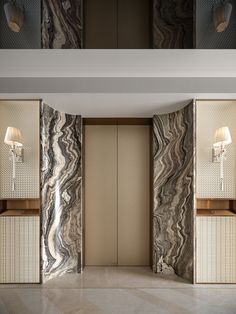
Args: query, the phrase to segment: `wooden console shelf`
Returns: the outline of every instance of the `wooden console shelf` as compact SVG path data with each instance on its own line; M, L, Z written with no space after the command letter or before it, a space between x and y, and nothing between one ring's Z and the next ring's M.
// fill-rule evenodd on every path
M197 215L200 216L235 216L236 214L236 200L234 199L211 198L205 199L207 198L198 198L197 201Z
M0 216L38 216L39 214L39 209L24 209L26 210L21 209L18 209L14 210L7 210L1 213Z
M39 216L40 203L40 199L32 198L34 199L31 198L27 199L1 199L0 202L0 216Z

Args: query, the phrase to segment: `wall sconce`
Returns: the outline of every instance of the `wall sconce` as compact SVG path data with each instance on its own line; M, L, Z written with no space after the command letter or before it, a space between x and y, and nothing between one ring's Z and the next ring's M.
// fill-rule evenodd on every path
M23 25L24 15L22 10L12 2L8 2L4 4L4 8L5 14L9 28L14 32L20 32L21 29Z
M230 19L232 11L232 4L228 2L223 2L217 6L213 8L213 19L216 32L221 32L225 31L228 26Z
M10 145L10 161L11 159L13 163L12 178L12 191L15 191L15 187L16 169L16 163L22 163L23 161L23 147L22 142L21 144L22 138L21 133L19 129L12 127L8 127L5 134L4 143L8 145Z
M225 146L226 146L232 143L232 141L229 129L228 127L222 127L218 129L217 129L215 133L215 141L213 145L212 154L212 161L215 162L219 162L220 164L220 190L223 191L224 189L224 183L223 185L224 180L223 163L225 159L226 161L226 150Z

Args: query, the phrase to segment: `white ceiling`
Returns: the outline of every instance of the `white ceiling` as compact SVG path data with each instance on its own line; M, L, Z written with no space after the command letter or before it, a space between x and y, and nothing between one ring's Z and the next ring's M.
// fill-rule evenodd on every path
M152 117L154 114L171 112L179 109L188 104L193 98L198 99L236 99L236 94L190 94L130 94L113 94L109 93L103 94L89 93L91 94L84 93L79 94L2 94L1 99L38 99L42 98L44 102L54 108L63 112L74 114L79 114L85 117Z
M191 99L236 99L236 50L230 50L125 50L15 50L0 50L0 99L42 99L51 106L64 112L80 114L86 117L125 117L148 117L154 114L173 111L189 103Z

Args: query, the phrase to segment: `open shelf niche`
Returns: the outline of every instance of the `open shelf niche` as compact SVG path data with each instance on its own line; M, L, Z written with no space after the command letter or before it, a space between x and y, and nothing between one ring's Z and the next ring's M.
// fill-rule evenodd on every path
M236 214L236 199L215 198L197 198L197 215L200 216L235 216Z
M36 198L30 198L26 199L21 198L17 199L1 199L0 202L0 216L39 216L40 204L40 199Z

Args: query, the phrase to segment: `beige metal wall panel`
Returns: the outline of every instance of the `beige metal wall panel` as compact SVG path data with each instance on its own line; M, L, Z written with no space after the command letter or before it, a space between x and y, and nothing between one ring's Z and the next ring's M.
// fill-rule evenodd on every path
M117 265L117 126L109 125L104 126L100 125L90 125L85 127L85 265Z
M118 265L150 265L150 130L149 126L125 126L118 126Z
M197 283L236 283L236 217L196 217L196 234L197 238L196 267Z
M40 264L39 241L40 234L39 227L40 226L39 217L35 217L0 217L0 283L39 283L40 279Z

